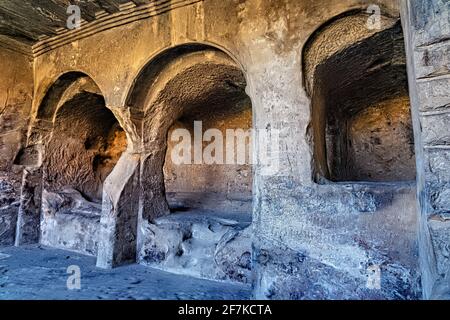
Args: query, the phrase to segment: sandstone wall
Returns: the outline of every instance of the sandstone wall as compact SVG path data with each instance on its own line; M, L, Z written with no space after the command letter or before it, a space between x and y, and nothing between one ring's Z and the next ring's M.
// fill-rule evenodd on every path
M255 294L257 298L307 298L368 297L373 296L388 298L396 291L401 298L417 298L417 282L415 234L414 188L379 185L318 186L313 182L311 145L306 131L310 121L310 101L303 88L302 63L302 48L314 31L334 17L353 8L367 9L368 3L361 1L256 1L248 1L233 5L219 1L207 0L119 28L114 28L68 44L37 57L36 79L39 84L38 98L60 73L74 69L90 74L104 94L107 106L113 109L127 133L135 154L142 151L139 128L139 114L131 114L127 99L134 80L147 63L169 48L189 43L209 44L230 54L242 66L247 82L247 92L252 100L254 128L272 128L280 131L280 173L276 176L264 176L260 168L255 168L253 197L254 259L253 269L256 275ZM382 272L386 273L384 291L366 291L367 268L373 264L382 265ZM390 1L379 2L387 14L398 18L398 8ZM184 91L191 97L197 92L183 85L182 90L174 90L174 100L167 100L177 103ZM149 192L154 180L146 180L151 171L140 177ZM149 206L156 206L158 201L144 201L144 211L149 211ZM147 160L140 162L144 170L153 164ZM143 131L144 141L151 141L148 131ZM154 152L148 144L143 157ZM153 124L165 119L154 116ZM108 48L97 45L103 41L109 44ZM256 158L260 158L260 148L256 147ZM400 222L395 224L389 223L388 217ZM337 290L329 291L329 286L336 286L337 278ZM155 207L152 212L160 210Z
M244 146L248 149L244 164L238 164L234 162L227 165L227 144L231 142L227 140L227 130L235 130L240 129L246 131L252 129L252 121L251 102L246 98L241 106L225 105L218 110L210 109L206 105L207 111L202 114L192 116L177 123L171 128L168 137L168 147L164 166L166 191L169 198L169 202L173 207L186 210L191 209L200 209L218 212L238 212L251 215L252 209L252 192L251 139L247 140ZM194 121L202 121L202 133L210 129L219 129L224 141L217 141L213 140L202 143L203 151L207 151L208 145L218 143L222 144L223 156L216 159L222 158L223 162L214 164L195 164L193 156L190 164L177 165L173 163L172 156L175 147L179 141L170 141L173 131L177 129L188 129L192 137L191 150L192 154L194 149ZM230 152L237 153L237 140L233 140L234 146Z
M415 135L418 170L418 192L420 203L420 214L419 218L420 230L419 237L423 292L425 298L448 298L449 285L448 280L449 269L448 264L449 260L448 251L449 241L448 234L449 230L450 184L449 140L450 84L449 76L450 72L450 46L448 41L450 32L450 2L443 0L432 0L430 1L402 1L402 8L404 29L407 30L407 49L409 61L410 94L413 104L412 110L415 123Z
M21 168L14 165L14 162L24 144L30 116L33 93L33 78L32 59L16 52L0 48L0 70L2 70L0 76L0 245L10 245L14 243L15 229L19 204L20 191L22 176Z
M98 266L110 267L135 258L135 244L142 245L149 239L144 231L151 233L155 217L169 214L167 205L161 200L163 177L157 175L164 161L165 146L159 133L154 128L169 124L171 114L165 108L174 108L182 101L210 98L214 95L202 95L201 90L216 93L209 88L227 78L219 76L239 67L245 75L246 91L252 102L252 126L257 129L275 129L279 134L279 171L268 176L260 165L254 165L253 186L253 240L252 265L255 298L268 299L286 298L291 299L346 298L417 299L421 293L418 263L416 191L414 183L355 182L318 184L315 180L314 147L309 134L312 120L311 99L307 92L303 73L303 49L310 38L326 23L351 10L365 11L369 5L379 4L384 15L396 21L400 19L397 1L329 0L319 1L255 0L228 2L216 0L204 0L123 25L118 25L86 37L74 38L62 46L58 42L46 44L35 62L36 92L32 115L36 114L45 93L62 74L71 71L79 71L89 75L98 85L105 98L106 106L110 108L127 134L128 148L104 184L98 260ZM367 288L367 278L374 266L381 272L381 290ZM434 203L441 212L447 209L445 192L439 194ZM139 85L146 87L144 98L130 99ZM254 155L257 161L263 157L260 142L255 142ZM197 65L193 76L186 78L189 68L184 65L191 61ZM445 91L436 92L437 100L446 102ZM201 69L215 72L202 77ZM223 59L222 54L228 55L235 65ZM413 123L417 131L417 114L413 114ZM195 57L191 55L203 50L205 54ZM192 48L192 43L204 45ZM419 182L424 180L419 172Z

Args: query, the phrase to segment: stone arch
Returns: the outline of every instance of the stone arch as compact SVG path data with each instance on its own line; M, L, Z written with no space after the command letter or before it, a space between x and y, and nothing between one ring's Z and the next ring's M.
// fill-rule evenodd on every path
M227 54L216 48L199 44L173 48L163 53L150 62L134 83L134 87L127 101L130 111L141 118L143 151L141 161L141 197L140 220L138 247L139 261L153 264L155 255L166 258L172 254L171 249L163 253L158 253L158 245L152 242L164 243L164 241L153 236L162 230L151 230L158 227L156 221L179 209L177 203L182 202L181 207L185 210L185 203L198 204L194 198L170 201L165 189L180 186L167 178L167 172L173 169L182 176L188 172L168 167L167 163L170 162L170 132L177 128L185 129L196 120L214 121L207 117L211 114L217 115L221 120L215 122L227 122L229 118L238 119L238 114L245 113L245 129L251 129L252 114L250 98L245 94L246 83L245 76L239 65ZM251 165L248 169L248 202L249 224L251 220L252 204L252 193L251 188L252 172ZM226 179L228 178L224 170L216 168L210 172L211 182L214 178L212 172ZM194 190L199 185L194 181L189 179L188 184ZM214 277L213 275L205 275L199 270L199 276ZM193 178L188 174L183 178L188 179ZM195 156L191 155L191 160L195 163ZM186 131L194 132L193 126ZM197 178L202 179L200 172ZM166 248L173 245L165 244ZM247 253L249 258L251 250Z
M102 208L101 203L104 183L126 149L127 141L125 133L111 110L107 108L101 91L93 80L87 75L81 72L69 72L60 76L48 89L37 109L35 118L29 132L27 146L17 161L25 166L19 222L17 244L39 241L47 245L73 250L88 254L97 255L98 233Z
M302 52L304 86L311 100L311 121L308 131L312 145L312 152L314 156L313 172L315 181L321 183L329 181L337 182L360 181L381 182L410 181L415 179L415 164L414 145L406 69L406 59L402 29L399 18L381 15L379 28L369 28L368 23L370 16L366 11L354 10L338 16L319 27L306 42Z
M177 59L186 54L205 51L211 51L220 52L226 56L235 63L238 68L243 72L245 78L247 78L245 66L243 64L235 55L235 54L226 48L216 43L196 41L177 44L173 46L163 48L150 56L146 62L138 68L138 72L135 76L133 82L125 89L127 93L126 95L124 104L129 107L135 112L139 112L145 104L141 99L149 92L152 86L152 82L151 79L155 79L165 68Z
M29 167L40 167L44 151L43 146L51 137L54 122L58 109L65 103L76 95L84 92L88 92L96 95L103 96L96 83L92 79L92 78L83 72L75 71L70 71L61 75L51 84L47 87L41 100L35 100L34 104L37 104L27 138L27 143L25 148L19 152L15 160L15 164L23 165Z
M195 108L194 104L202 104L196 100L202 99L202 86L188 81L190 76L195 78L195 72L199 75L206 74L203 72L208 72L209 79L205 79L202 85L209 86L208 90L212 90L216 82L222 77L223 82L231 86L235 85L234 89L240 92L240 94L245 94L245 75L231 57L216 48L199 44L176 47L164 52L151 61L142 71L134 85L127 100L127 105L133 113L141 117L143 130L143 149L146 156L155 157L156 145L163 146L161 153L165 153L165 144L167 133L173 122L182 115L186 108ZM168 212L167 206L164 205L148 216L155 218ZM162 167L165 158L160 155L157 163L157 167ZM238 81L237 85L231 82ZM221 90L227 90L223 86ZM166 102L170 100L170 106ZM180 89L175 89L177 85ZM191 96L186 95L190 92Z
M59 76L49 87L46 91L44 96L40 102L36 114L36 119L41 120L53 121L58 109L65 101L69 99L71 95L84 91L102 95L102 93L95 81L90 76L83 72L77 71L69 71L71 72L66 72Z

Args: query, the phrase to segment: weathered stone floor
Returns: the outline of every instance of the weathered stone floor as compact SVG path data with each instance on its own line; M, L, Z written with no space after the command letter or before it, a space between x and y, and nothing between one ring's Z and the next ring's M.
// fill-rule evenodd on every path
M190 277L172 274L139 265L131 265L109 270L95 268L95 258L70 252L37 246L27 246L25 247L12 247L0 248L0 299L4 300L17 299L43 299L72 300L87 299L104 300L119 299L123 300L134 299L165 299L171 299L183 300L187 299L202 300L210 299L212 300L231 299L243 300L251 298L251 290L249 286L204 280ZM69 276L66 272L70 265L79 265L81 272L81 290L72 291L67 289L66 283Z

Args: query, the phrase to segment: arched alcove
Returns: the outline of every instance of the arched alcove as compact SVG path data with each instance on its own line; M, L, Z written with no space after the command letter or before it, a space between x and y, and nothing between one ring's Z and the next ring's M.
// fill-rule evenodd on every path
M336 182L362 181L367 182L380 182L411 181L415 180L415 165L414 142L407 82L405 50L401 24L397 19L382 16L378 27L368 25L370 19L369 15L359 12L349 12L319 28L306 45L303 52L305 85L311 99L311 108L312 119L309 131L313 141L314 163L314 177L317 182L329 180Z
M200 63L178 73L166 89L166 94L171 95L168 99L181 110L174 115L167 137L167 148L164 166L164 180L167 200L172 213L191 211L207 214L219 214L223 216L235 213L246 215L245 220L251 221L252 171L249 152L251 139L246 139L243 144L243 155L236 143L242 143L237 136L242 132L250 132L252 125L251 101L245 93L245 80L241 71L234 66L217 64ZM181 91L183 95L176 93Z
M135 87L127 103L136 115L140 115L143 129L143 147L145 151L141 165L142 211L138 252L139 262L179 273L185 273L207 278L228 279L244 282L250 281L251 253L250 229L252 206L251 130L252 122L251 100L245 93L246 80L243 72L233 59L218 49L202 45L189 45L169 50L156 58L145 68L135 82ZM244 244L235 250L230 249L239 240ZM225 239L230 232L236 233L236 239ZM243 149L237 146L242 143Z
M48 134L41 134L45 137L42 142L42 188L41 243L52 246L93 255L97 255L99 225L102 207L103 183L112 170L127 146L126 136L111 110L106 107L104 99L99 89L92 79L81 73L70 73L63 76L49 89L38 111L37 122L44 121L51 123ZM37 135L41 129L37 127L33 129Z

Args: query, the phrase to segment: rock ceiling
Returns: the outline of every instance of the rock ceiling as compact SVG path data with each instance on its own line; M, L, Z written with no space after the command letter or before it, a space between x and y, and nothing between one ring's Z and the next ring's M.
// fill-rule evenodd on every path
M0 45L12 47L16 49L20 48L25 51L33 52L32 47L38 43L56 37L69 31L66 27L67 20L70 15L67 11L68 6L74 4L79 6L81 10L82 23L101 23L111 17L116 17L122 15L138 14L156 12L162 8L174 7L173 1L167 0L0 0Z

